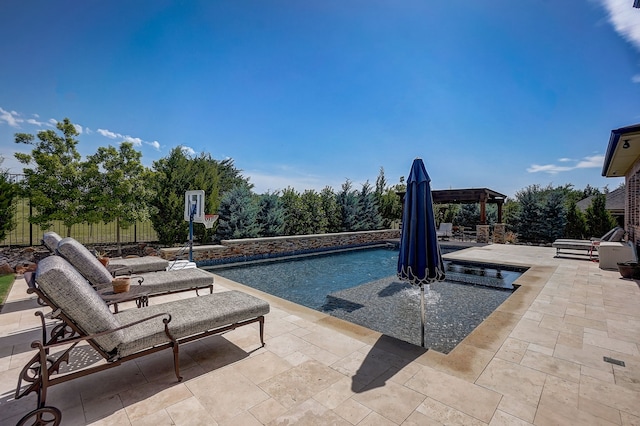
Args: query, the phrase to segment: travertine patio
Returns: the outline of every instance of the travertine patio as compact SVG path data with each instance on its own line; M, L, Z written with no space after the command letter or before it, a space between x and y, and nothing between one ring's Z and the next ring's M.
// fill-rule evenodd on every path
M554 259L554 248L501 245L469 248L447 256L452 258L528 265L532 268L518 281L521 286L504 304L448 355L421 349L291 303L265 295L216 277L218 291L237 287L267 299L273 308L266 321L266 348L259 348L257 327L248 327L181 346L183 382L178 383L173 373L171 352L167 351L124 364L120 367L50 388L47 403L62 409L64 425L104 424L249 425L271 424L404 425L462 424L467 425L561 424L640 425L640 289L635 281L621 279L618 271L605 271L583 257ZM18 279L0 316L0 424L15 424L22 415L35 408L35 395L13 401L18 372L33 354L30 342L38 337L39 320L33 313L40 307L27 295L25 282ZM624 367L603 361L604 356L625 362ZM162 303L162 298L153 298L150 303Z

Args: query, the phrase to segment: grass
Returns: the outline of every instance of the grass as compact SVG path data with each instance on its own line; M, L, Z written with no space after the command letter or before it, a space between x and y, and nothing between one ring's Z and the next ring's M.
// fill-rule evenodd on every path
M27 199L21 199L15 202L16 212L16 227L4 240L0 240L0 246L23 246L32 244L39 245L42 236L47 230L43 229L36 225L33 225L30 231L29 216L29 203ZM115 222L105 224L101 223L89 225L90 224L82 224L74 225L71 230L71 236L84 244L108 243L112 243L116 242L117 229ZM135 229L133 225L128 229L121 229L120 233L121 237L121 242L125 243L137 241L142 242L157 241L157 235L152 226L151 221L137 222ZM54 231L64 237L68 234L66 228L60 221L54 221L52 226L49 230ZM30 242L30 232L32 232L32 237Z
M4 275L0 275L0 306L3 305L15 278L14 274L8 274Z

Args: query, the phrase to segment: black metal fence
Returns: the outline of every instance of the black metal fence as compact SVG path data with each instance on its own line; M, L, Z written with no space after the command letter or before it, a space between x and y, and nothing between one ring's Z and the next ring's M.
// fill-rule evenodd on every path
M29 246L41 244L42 234L47 231L55 231L63 237L67 236L67 229L60 221L54 221L52 228L44 229L29 222L32 210L28 199L21 198L14 202L16 227L8 234L4 240L0 240L0 246ZM70 236L84 244L108 244L117 242L117 228L115 222L104 224L80 224L72 226ZM157 242L157 235L150 221L136 223L127 229L120 229L120 243ZM17 174L8 174L10 181L20 183L25 175Z

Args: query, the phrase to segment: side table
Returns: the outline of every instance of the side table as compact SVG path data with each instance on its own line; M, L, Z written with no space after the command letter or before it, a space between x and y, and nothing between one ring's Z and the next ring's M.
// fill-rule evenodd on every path
M114 293L112 288L110 287L98 290L98 293L108 306L113 305L115 313L118 313L118 303L121 303L129 301L135 301L138 308L145 306L148 306L148 299L149 291L144 286L138 285L131 285L130 290L126 292L118 293Z

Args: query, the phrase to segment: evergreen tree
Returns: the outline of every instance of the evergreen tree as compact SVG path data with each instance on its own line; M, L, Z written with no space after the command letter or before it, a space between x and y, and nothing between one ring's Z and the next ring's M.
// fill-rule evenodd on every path
M540 188L536 185L532 185L516 193L516 197L520 203L520 207L517 219L516 230L520 240L530 242L538 242L543 240L543 233L541 232L543 219L541 214L543 206L541 192Z
M322 200L318 193L314 190L305 190L300 197L303 208L303 216L301 220L303 223L303 234L319 234L326 233L328 226L328 219L324 210Z
M220 201L217 234L220 240L230 239L255 238L259 236L260 231L260 227L257 221L259 207L258 203L254 199L249 188L245 185L240 185L223 195Z
M333 233L341 231L341 226L342 224L340 208L338 204L336 195L331 187L327 186L321 191L319 195L324 212L327 219L327 228L326 232Z
M87 188L80 155L76 148L78 141L75 137L79 135L78 131L68 118L56 124L56 129L62 134L58 134L53 130L38 131L36 143L33 135L24 133L15 133L15 142L34 146L30 154L16 153L15 156L18 161L33 168L27 167L23 169L25 176L24 185L26 194L33 209L30 219L31 223L37 224L46 229L52 226L53 221L58 220L62 222L66 228L66 236L71 236L71 227L84 221L89 210L85 203Z
M260 235L266 237L270 237L283 235L285 227L285 211L281 200L277 193L267 193L259 196L259 202L260 208L257 215L257 222L260 227Z
M470 204L462 204L457 212L457 213L453 222L457 224L466 228L474 230L476 229L476 225L480 223L480 211L478 203L472 203Z
M586 217L587 231L591 237L599 237L605 234L614 227L617 225L611 214L606 209L606 195L599 193L597 195L593 196L592 203L586 210Z
M341 231L346 232L360 229L359 218L360 213L358 203L358 196L357 191L352 190L352 183L348 178L342 186L342 191L337 196L337 202L340 208L342 222L341 227Z
M582 239L587 238L586 223L584 215L577 207L576 201L572 199L569 202L567 209L567 215L566 213L567 221L563 234L565 238Z
M285 230L284 228L285 235L303 235L305 227L306 219L305 220L306 214L305 207L298 192L294 188L288 187L283 191L281 199L285 213Z
M560 191L553 191L547 195L542 211L542 216L543 220L541 224L541 231L544 242L552 242L558 238L562 237L567 221L566 216L564 194Z
M382 228L382 221L375 195L368 181L362 185L362 188L358 195L358 200L359 222L357 230L376 230Z

